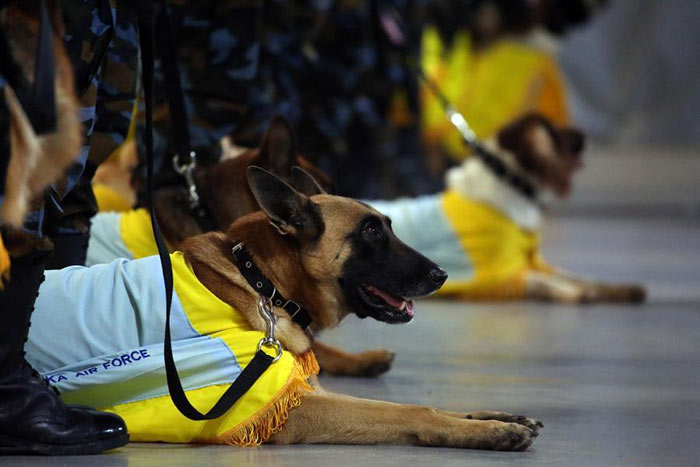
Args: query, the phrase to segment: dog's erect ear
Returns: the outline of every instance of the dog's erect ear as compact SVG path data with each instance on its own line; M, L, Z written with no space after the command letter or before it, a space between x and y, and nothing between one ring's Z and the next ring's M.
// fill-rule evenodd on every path
M313 177L313 176L298 166L292 167L291 177L291 181L294 188L305 195L310 196L326 193L317 181Z
M296 154L296 145L293 132L288 122L280 115L273 117L263 138L257 164L266 169L279 176L287 177L292 166L295 162Z
M248 183L254 196L274 227L283 235L289 235L300 240L309 241L315 240L323 233L324 225L318 206L307 196L299 192L273 174L257 166L250 166L247 170Z

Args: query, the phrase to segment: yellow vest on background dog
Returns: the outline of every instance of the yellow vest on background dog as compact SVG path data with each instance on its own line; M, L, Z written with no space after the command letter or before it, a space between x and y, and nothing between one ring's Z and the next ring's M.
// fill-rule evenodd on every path
M91 219L91 228L86 259L86 266L108 263L118 258L135 259L159 254L153 235L149 211L142 208L120 212L100 212Z
M564 80L552 55L539 47L513 40L500 40L483 51L475 53L467 32L458 33L451 48L446 50L435 28L428 28L424 34L422 48L422 65L427 75L433 79L445 95L467 119L477 135L483 139L489 138L515 118L530 111L535 111L547 117L556 125L566 125L569 120L565 92ZM442 104L425 88L423 92L422 132L428 143L442 146L449 155L457 159L463 159L468 153L459 134L447 119Z
M311 351L296 357L286 350L224 417L209 421L191 421L180 413L173 404L168 393L163 360L163 335L165 319L165 297L159 258L155 256L134 261L120 260L90 268L73 267L47 272L39 294L27 348L27 358L44 377L59 389L65 402L88 405L116 413L125 420L132 440L144 442L203 443L242 445L259 445L281 429L289 413L311 389L306 378L318 373L318 365ZM174 288L171 321L174 357L188 398L201 412L210 409L230 384L250 362L264 333L251 329L246 320L233 308L222 301L200 283L182 253L171 254L174 277ZM78 341L61 338L76 333L78 328L82 338ZM71 310L71 313L55 313L56 309Z
M540 206L526 198L496 176L477 158L469 158L461 166L451 169L447 175L447 190L443 193L415 198L405 198L392 201L368 201L372 206L392 219L392 228L400 239L442 266L449 274L447 281L436 294L441 296L471 299L519 299L525 296L525 274L527 270L552 271L539 254L540 238L538 232L542 216Z

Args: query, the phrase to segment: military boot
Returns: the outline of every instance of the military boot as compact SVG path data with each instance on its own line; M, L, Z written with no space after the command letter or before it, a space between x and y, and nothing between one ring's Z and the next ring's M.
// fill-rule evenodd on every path
M30 320L39 287L44 277L44 268L48 255L44 252L35 252L12 261L10 281L0 293L0 450L26 450L48 455L68 455L95 454L127 444L129 439L126 427L122 419L115 415L82 408L68 407L62 402L57 391L48 384L25 360L24 347L29 332Z

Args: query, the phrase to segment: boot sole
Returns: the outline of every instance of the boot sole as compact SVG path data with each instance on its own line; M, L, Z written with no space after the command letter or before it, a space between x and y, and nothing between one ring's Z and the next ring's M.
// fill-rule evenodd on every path
M34 441L26 440L0 435L0 450L5 451L30 451L38 454L54 456L83 455L88 455L97 454L126 445L129 441L129 433L118 436L85 443L68 445L44 443Z

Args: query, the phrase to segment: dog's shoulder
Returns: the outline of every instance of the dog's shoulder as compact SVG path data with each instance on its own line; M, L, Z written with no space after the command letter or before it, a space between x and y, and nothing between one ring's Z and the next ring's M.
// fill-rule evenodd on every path
M267 325L258 310L255 292L251 288L231 260L231 250L234 241L226 234L221 232L211 232L186 239L183 245L183 250L186 260L190 265L198 281L221 300L233 307L240 313L253 329L265 332ZM275 313L277 317L276 330L276 337L282 342L284 349L298 356L311 348L311 338L303 330L296 326L284 311L276 308Z

